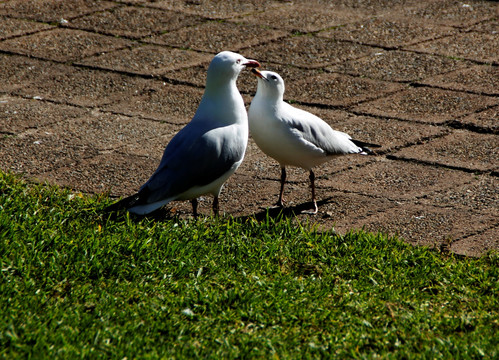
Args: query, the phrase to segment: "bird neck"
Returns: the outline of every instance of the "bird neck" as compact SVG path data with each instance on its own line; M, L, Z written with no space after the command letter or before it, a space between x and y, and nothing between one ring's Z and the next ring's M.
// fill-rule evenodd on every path
M209 113L217 113L222 114L223 119L227 119L228 123L237 123L247 121L247 117L243 99L238 90L235 81L230 81L223 83L219 83L215 86L211 83L207 82L206 88L202 98L198 109L202 109ZM223 122L222 118L217 120Z
M216 72L212 72L208 71L205 88L207 90L212 91L213 89L222 88L229 86L236 86L237 74L231 77L231 74Z
M266 89L262 89L262 91L257 91L256 97L260 97L260 101L264 101L268 103L272 104L276 107L283 102L283 94L273 91L267 91Z

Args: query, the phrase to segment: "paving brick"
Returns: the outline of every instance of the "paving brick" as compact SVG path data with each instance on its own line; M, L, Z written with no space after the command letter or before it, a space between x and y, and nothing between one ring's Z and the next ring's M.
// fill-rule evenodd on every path
M368 231L380 232L391 235L396 235L405 241L415 245L420 245L439 248L440 246L487 229L497 221L493 216L488 215L472 216L472 212L461 209L455 209L455 211L429 206L421 206L410 204L400 204L393 207L382 213L355 222L354 227L362 227Z
M195 65L204 62L211 61L212 55L198 53L193 51L183 50L161 46L151 45L142 45L115 51L104 54L84 59L77 64L81 64L99 68L145 75L158 75L165 74L172 70Z
M158 133L151 137L145 138L135 142L128 142L118 149L120 153L133 155L147 157L153 159L157 159L158 164L166 147L173 137L182 129L183 125L172 124L168 123L151 121L154 123L152 124L141 121L142 126L149 126L153 129L158 129Z
M41 173L55 169L64 166L74 165L82 159L97 155L97 150L90 145L92 144L78 145L73 144L67 139L60 138L57 134L44 132L33 129L17 136L4 138L0 140L0 152L2 155L0 158L0 168L4 171L11 171L29 178L36 177Z
M323 228L332 228L338 232L344 234L352 230L352 218L359 222L375 214L377 214L394 205L389 200L380 198L374 198L362 195L338 192L332 191L328 189L320 189L319 192L328 197L324 203L320 205L320 211L322 215L320 222Z
M110 72L81 68L60 64L55 64L48 62L41 70L38 64L34 70L38 76L33 77L31 82L25 82L23 86L16 89L15 93L24 96L41 98L57 102L91 107L100 106L127 97L136 92L140 92L146 84L143 80Z
M11 18L0 16L0 40L38 32L39 31L46 30L54 27L55 26L44 23L37 23L32 21L28 21L23 19L19 19Z
M63 62L74 61L85 57L131 45L131 41L78 30L66 29L57 29L40 32L30 35L11 39L0 42L0 50L8 51L19 54L34 56L39 58Z
M499 95L499 69L497 66L483 65L474 65L442 75L428 78L420 82L423 84L456 90L466 91L490 95Z
M281 64L287 64L307 68L314 68L321 67L365 56L380 51L378 48L320 37L307 35L293 36L284 38L257 46L252 47L248 49L253 58L257 59L262 62L271 62Z
M64 120L84 116L88 110L66 105L56 104L48 102L5 95L0 97L0 133L17 135L28 129L37 128L52 123L58 123Z
M391 148L403 146L404 144L417 142L424 138L433 136L446 131L437 127L425 125L413 126L404 122L395 120L386 120L357 116L341 111L334 111L300 106L300 108L311 111L315 114L320 116L335 129L347 132L356 139L381 144L381 150L390 152ZM321 192L327 194L329 186L335 189L336 177L340 173L348 169L355 169L360 165L374 162L384 159L377 156L348 155L336 158L314 169L317 180L317 185ZM239 171L249 176L256 173L258 177L266 176L271 177L278 184L273 184L275 195L279 191L278 186L280 172L277 162L264 154L260 151L250 138L245 159ZM304 202L308 202L310 197L308 185L308 172L303 170L290 167L287 171L289 180L295 182L299 180L301 184L299 189L301 198L298 196L293 204L298 205ZM347 175L346 184L350 182ZM343 186L342 190L349 189L349 188ZM275 198L271 204L275 203Z
M473 0L464 2L457 0L440 0L436 1L421 2L421 6L407 8L404 15L425 24L433 23L458 27L462 28L493 18L497 11L497 6L495 2L491 1L487 1Z
M467 169L471 171L490 171L499 169L499 142L499 138L497 135L476 133L463 130L456 130L442 138L434 139L424 144L403 149L393 155L399 158L412 159L436 163L452 167L458 167Z
M345 75L332 73L324 73L311 77L306 77L296 82L292 88L287 90L287 98L294 100L310 103L326 104L336 106L350 106L360 102L372 99L401 90L406 86L394 83L378 81Z
M248 174L238 169L234 175L228 180L224 186L220 195L220 205L223 212L231 216L240 217L246 217L250 214L257 215L262 212L265 212L268 207L273 205L277 200L277 195L279 183L273 179L255 178L254 174ZM211 202L212 198L206 195L203 214L211 214ZM277 191L274 194L273 190Z
M201 18L185 14L153 8L130 6L115 7L108 10L96 13L75 19L69 22L66 26L93 31L100 33L109 34L122 37L139 38L174 30L201 22Z
M360 19L362 15L358 12L350 10L337 10L330 12L324 11L323 6L297 5L296 6L292 3L284 3L282 7L277 8L272 11L261 11L248 15L237 18L236 20L239 21L265 25L273 28L296 32L313 32L330 28L334 26L341 26ZM308 16L302 16L306 12Z
M380 160L362 167L346 171L339 174L333 174L328 181L324 181L323 186L344 191L352 192L399 201L410 200L421 197L438 190L441 191L456 186L456 184L464 184L472 181L473 175L469 173L461 171L403 161L380 159Z
M254 208L251 210L257 212L264 211L270 207L273 208L277 201L280 189L280 176L281 172L279 164L276 161L265 155L258 149L254 151L251 142L243 163L236 173L240 175L240 179L245 178L248 183L244 182L230 181L225 188L229 189L226 196L232 197L231 192L239 195L232 199L227 199L227 202L235 204L244 199L248 198L247 202L252 202L257 204L262 208ZM312 207L309 177L309 173L301 168L291 167L286 167L287 177L284 192L285 211L300 214L301 211L308 210ZM316 173L318 176L316 180L317 190L316 195L319 206L326 204L331 200L331 194L332 190L318 186L323 182L321 175L324 166L316 167ZM344 167L342 163L339 167ZM321 214L325 213L321 209Z
M204 90L187 86L169 84L158 81L144 81L144 87L142 91L137 91L127 98L104 107L105 110L121 113L133 116L141 116L161 121L164 121L175 124L186 124L191 120L196 111L202 96Z
M453 252L461 255L478 257L486 254L489 252L497 252L497 249L499 249L499 226L494 227L484 231L459 240L451 243L450 250Z
M385 16L388 14L399 14L403 9L412 8L416 6L421 6L421 1L415 0L365 0L361 1L355 0L338 0L333 2L328 0L296 0L292 2L301 5L307 5L316 8L318 7L325 12L333 12L341 10L345 11L348 10L370 17L381 16Z
M458 119L457 122L464 125L466 127L473 128L477 128L483 131L496 134L497 135L499 131L499 107L496 106L485 110L481 112L472 114L463 118Z
M328 67L328 71L345 73L351 75L386 81L409 82L425 79L434 79L435 75L444 74L441 78L445 78L450 71L472 66L469 62L453 59L446 57L428 54L424 54L407 51L386 51L384 50L359 59L345 62Z
M137 191L140 187L149 177L154 171L159 164L157 160L139 156L128 155L116 153L109 153L105 154L95 154L95 156L81 159L76 163L48 171L36 177L40 180L45 181L74 189L86 193L103 193L108 191L117 196L127 196Z
M482 110L499 102L497 98L485 96L481 96L462 92L450 91L424 87L410 87L404 91L396 93L391 96L360 104L351 110L373 115L393 117L409 120L413 120L430 123L441 123Z
M488 174L482 174L480 175L475 175L470 182L462 185L457 185L443 191L437 191L421 198L419 203L428 205L428 204L445 208L451 211L456 208L465 208L477 213L487 213L499 219L499 179L495 176Z
M320 33L319 36L323 36L329 38L352 41L373 46L388 48L399 48L403 46L417 43L437 38L457 32L456 30L450 27L444 27L432 24L417 22L412 22L406 19L402 20L394 19L387 17L373 17L357 22L340 26L334 28Z
M297 218L299 221L317 224L322 229L333 229L343 234L351 230L351 219L363 219L382 211L391 203L385 199L374 199L370 197L356 194L351 194L325 189L318 189L317 197L318 197L319 214L313 217L300 213L304 210L310 210L311 206L310 199L310 190L308 182L302 182L298 183L293 180L286 184L285 193L286 207L283 213L291 215L294 211L293 219ZM253 213L254 218L265 217L267 210L271 216L279 213L281 209L272 207L277 201L279 190L279 181L259 177L257 181L252 176L241 174L238 170L227 182L221 194L221 201L226 209L235 209L229 213L234 216L245 216L249 213ZM276 171L277 179L280 172Z
M287 35L288 32L271 29L259 25L247 24L242 24L229 21L208 21L195 27L187 27L152 37L141 39L144 41L159 44L210 52L215 54L221 51L229 49L235 51L247 47L257 45L263 42L280 38Z
M56 22L62 19L70 19L97 11L107 9L116 6L115 2L107 1L83 0L73 0L69 1L63 0L12 0L0 3L0 14L12 17L23 18L46 22Z
M171 10L178 11L184 13L199 15L211 19L229 19L244 14L262 11L262 9L270 10L276 7L282 6L281 2L273 0L254 0L250 1L246 0L236 0L232 1L218 0L204 0L188 1L166 0L159 0L161 1L147 2L147 6Z
M21 89L25 86L29 86L33 81L43 75L46 69L46 62L41 60L33 59L23 56L4 54L0 54L0 91L7 92L11 92L17 89Z
M499 53L497 50L499 47L499 37L494 34L485 34L477 32L467 32L452 36L446 37L412 46L405 47L407 49L419 51L427 53L438 54L446 56L467 59L487 63L499 64Z
M470 28L470 29L474 31L488 33L492 35L499 33L499 23L496 18L492 18L492 19L481 22Z
M105 152L113 150L121 151L125 148L132 149L149 148L151 143L156 145L154 151L146 149L141 150L131 153L136 155L161 157L163 151L166 143L161 144L161 149L159 149L156 143L163 135L170 134L175 130L179 130L178 126L174 126L150 120L139 119L132 117L122 115L103 112L94 110L90 114L74 118L65 118L60 121L53 122L48 125L38 128L38 132L56 134L59 138L64 139L77 146L85 146L87 143L100 152Z

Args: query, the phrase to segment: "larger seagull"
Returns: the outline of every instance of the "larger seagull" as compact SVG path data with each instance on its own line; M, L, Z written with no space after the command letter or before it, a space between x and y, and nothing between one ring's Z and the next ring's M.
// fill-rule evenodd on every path
M256 61L247 59L236 53L225 51L216 55L208 67L205 91L193 119L177 133L167 146L157 169L137 193L112 205L107 209L112 211L125 208L132 213L140 215L148 214L174 200L192 200L193 215L197 217L197 197L206 194L214 195L213 211L216 216L219 210L219 194L224 183L236 170L243 160L247 145L248 135L248 118L244 103L236 85L236 80L240 72L247 67L257 68L261 65Z
M286 178L285 166L295 166L308 170L311 186L313 209L310 213L317 213L318 208L315 196L315 175L312 168L330 160L339 155L373 153L368 147L380 147L376 145L354 140L346 133L334 130L324 121L318 117L306 111L294 107L283 101L285 88L283 79L278 73L267 71L260 71L256 68L251 70L258 78L257 92L251 103L249 110L249 126L252 137L258 146L264 153L278 161L281 167L281 186L277 206L283 206L283 195Z

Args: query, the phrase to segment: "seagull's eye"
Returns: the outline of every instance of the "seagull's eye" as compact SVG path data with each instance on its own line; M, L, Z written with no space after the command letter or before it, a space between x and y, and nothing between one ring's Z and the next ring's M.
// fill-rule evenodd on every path
M272 80L277 80L277 76L273 75L271 77Z
M243 61L241 59L237 59L236 62L238 64L239 64Z

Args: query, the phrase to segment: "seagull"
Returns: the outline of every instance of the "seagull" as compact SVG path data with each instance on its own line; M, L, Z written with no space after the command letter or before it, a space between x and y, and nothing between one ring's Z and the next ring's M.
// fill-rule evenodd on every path
M313 210L306 213L315 214L319 211L315 196L315 175L312 168L330 160L339 155L354 154L370 154L374 152L368 147L381 147L377 145L354 140L346 133L334 130L324 121L318 117L306 111L294 107L283 101L285 87L283 79L279 74L269 71L263 71L253 68L251 72L258 77L258 83L257 90L248 111L250 132L257 146L266 154L279 162L281 169L281 186L277 206L284 207L283 194L286 177L285 166L293 166L302 168L309 171L309 177L311 184Z
M211 62L208 69L205 90L197 110L191 121L174 136L165 149L158 168L136 194L123 199L107 208L108 212L126 208L131 214L146 215L175 200L191 200L194 218L197 216L197 198L208 193L214 196L212 208L215 215L219 213L219 195L226 180L233 174L243 161L248 141L248 119L244 102L236 86L236 78L245 67L254 68L261 66L257 61L248 59L234 52L224 51L217 54Z

